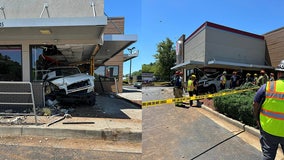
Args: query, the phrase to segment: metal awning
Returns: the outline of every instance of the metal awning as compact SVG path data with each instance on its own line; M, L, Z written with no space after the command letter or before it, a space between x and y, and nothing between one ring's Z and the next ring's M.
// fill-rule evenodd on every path
M137 35L132 35L114 34L107 34L105 35L104 36L104 43L102 47L101 45L101 48L95 56L95 65L97 66L101 65L106 61L112 57L119 53L125 49L133 43L137 41Z
M95 63L96 66L102 65L106 61L138 40L136 35L112 34L103 34L105 27L107 24L107 16L97 16L95 17L55 18L43 18L21 19L1 19L0 36L0 41L16 41L17 43L20 41L29 41L34 44L43 45L55 45L62 55L52 55L48 57L56 61L65 61L71 64L82 64L90 62L91 55L94 55Z
M205 66L205 63L201 61L195 61L191 60L183 63L181 63L171 68L171 70L182 69L189 69L193 68L197 67L195 68L200 68Z
M7 41L13 41L36 40L40 44L54 42L60 43L61 41L70 40L74 43L78 42L78 40L85 42L88 41L87 43L93 42L94 44L98 43L102 43L101 40L105 26L107 25L107 16L100 16L98 17L90 17L70 18L72 17L66 18L49 18L15 19L1 19L0 36L0 40Z
M138 51L134 51L134 53L130 54L124 54L123 57L123 61L125 62L134 58L138 57L139 53Z
M208 67L228 68L237 69L245 69L249 70L258 69L275 69L271 66L263 65L251 64L243 63L239 63L226 61L210 60L212 61L208 61Z

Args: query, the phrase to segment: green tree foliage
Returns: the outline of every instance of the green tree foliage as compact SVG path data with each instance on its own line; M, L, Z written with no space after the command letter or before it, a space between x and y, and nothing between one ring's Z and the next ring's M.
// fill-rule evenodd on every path
M157 70L156 70L155 74L159 76L161 80L165 80L169 81L172 75L173 75L173 71L170 69L175 65L176 57L176 52L173 46L173 42L168 38L165 39L167 40L160 42L157 46L157 54L153 55L156 59Z
M142 67L142 72L145 72L143 73L147 72L146 73L149 72L155 73L157 69L157 67L156 63L151 63L149 64L143 64Z
M138 70L140 71L136 71L132 73L132 76L142 76L142 70Z

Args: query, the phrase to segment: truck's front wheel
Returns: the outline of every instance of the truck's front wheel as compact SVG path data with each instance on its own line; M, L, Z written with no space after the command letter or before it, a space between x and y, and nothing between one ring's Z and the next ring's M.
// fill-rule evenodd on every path
M89 96L88 101L87 103L92 106L95 105L96 101L96 97L95 93L93 93Z
M210 86L209 87L208 92L211 93L216 93L217 92L216 87L217 86L212 85Z

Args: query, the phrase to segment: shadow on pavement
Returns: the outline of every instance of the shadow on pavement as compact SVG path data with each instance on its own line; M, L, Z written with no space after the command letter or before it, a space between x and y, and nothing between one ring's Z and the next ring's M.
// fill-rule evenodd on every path
M84 104L70 104L65 106L64 108L68 109L70 114L74 117L83 117L104 118L111 118L128 119L132 119L129 115L124 112L124 110L128 110L128 112L132 112L131 111L135 112L136 108L138 111L139 107L136 106L138 105L132 104L132 103L121 98L118 98L110 94L102 94L96 96L96 104L92 106L91 106Z

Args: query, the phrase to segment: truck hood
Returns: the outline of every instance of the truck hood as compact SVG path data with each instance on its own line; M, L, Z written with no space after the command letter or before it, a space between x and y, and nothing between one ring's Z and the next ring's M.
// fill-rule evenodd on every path
M51 80L52 83L58 86L64 85L68 85L67 86L75 83L87 80L91 80L89 81L93 82L95 78L92 76L82 73L78 74L76 74L68 76L58 78Z

